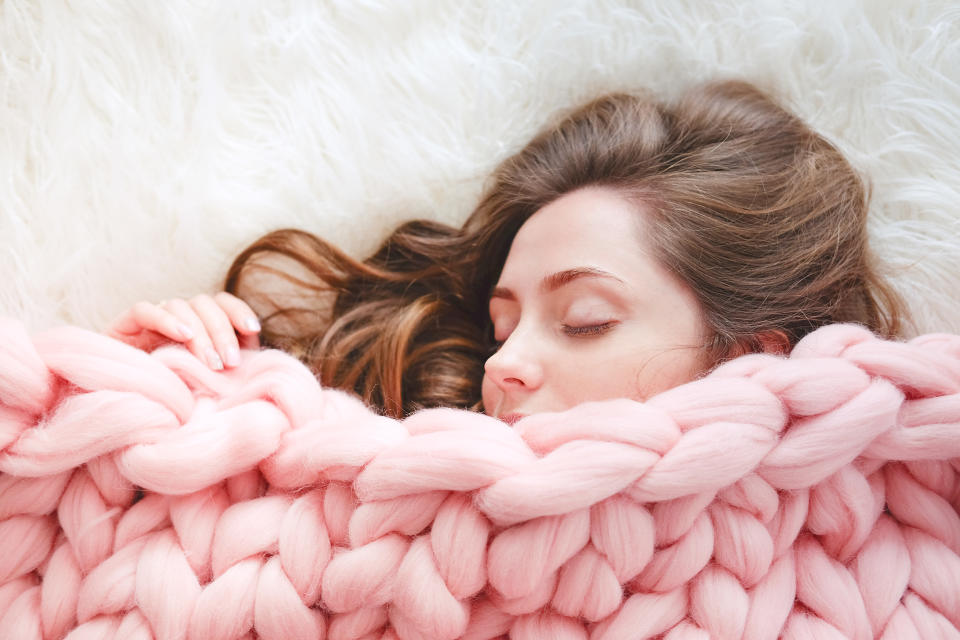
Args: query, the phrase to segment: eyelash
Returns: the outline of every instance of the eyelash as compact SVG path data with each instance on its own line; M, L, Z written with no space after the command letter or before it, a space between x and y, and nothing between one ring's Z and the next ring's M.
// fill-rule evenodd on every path
M563 332L570 337L578 338L581 337L588 337L600 335L607 332L616 324L615 320L601 324L584 326L578 326L562 325ZM502 346L504 341L493 340L490 352L495 353Z
M567 325L562 325L564 333L572 337L578 337L598 335L602 334L612 328L615 323L613 321L600 324L579 327Z

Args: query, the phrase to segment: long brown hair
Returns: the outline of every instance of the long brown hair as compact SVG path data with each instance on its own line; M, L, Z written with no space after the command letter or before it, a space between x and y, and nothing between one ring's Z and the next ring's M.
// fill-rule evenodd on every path
M282 229L267 234L246 248L228 269L224 289L247 300L263 319L262 343L292 352L314 370L323 384L353 391L388 415L398 417L427 406L479 408L483 363L494 345L486 305L518 228L537 210L568 192L587 186L607 186L651 212L641 221L659 260L695 292L712 338L704 347L710 363L760 347L759 335L776 331L792 345L810 331L832 322L857 322L885 337L898 337L907 314L895 291L879 276L866 241L867 194L862 180L840 152L828 141L751 84L725 80L693 88L671 106L644 95L606 94L562 116L494 170L478 205L460 229L420 219L400 225L366 260L355 260L327 242L302 230Z

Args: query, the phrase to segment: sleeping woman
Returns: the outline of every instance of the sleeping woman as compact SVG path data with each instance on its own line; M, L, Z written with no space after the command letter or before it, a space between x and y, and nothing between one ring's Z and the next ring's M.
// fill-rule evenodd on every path
M670 106L645 95L611 94L596 99L555 121L494 171L476 208L460 229L420 219L400 225L367 260L359 261L305 231L285 229L268 233L244 250L228 269L223 292L155 304L140 302L114 320L107 334L147 350L175 340L217 369L239 364L239 348L271 347L286 350L308 364L323 385L352 391L386 415L399 418L424 407L445 406L480 410L511 424L531 413L564 410L582 402L626 397L639 400L702 376L725 360L751 352L787 353L804 335L828 323L857 322L884 338L899 337L907 320L901 299L879 275L866 241L867 195L862 179L834 146L751 84L726 80L695 87Z

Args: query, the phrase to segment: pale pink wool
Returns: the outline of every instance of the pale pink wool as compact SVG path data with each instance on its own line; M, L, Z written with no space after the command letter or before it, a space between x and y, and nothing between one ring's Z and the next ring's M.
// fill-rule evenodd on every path
M626 400L587 404L563 413L533 415L511 428L489 417L455 409L424 410L401 422L376 415L346 393L321 388L304 365L278 351L248 352L237 370L214 373L180 347L147 354L92 332L65 326L31 337L16 320L0 322L0 638L374 639L389 638L640 639L960 638L960 335L927 335L906 343L885 342L854 326L835 325L811 334L786 358L755 354L734 360L710 375L640 403Z

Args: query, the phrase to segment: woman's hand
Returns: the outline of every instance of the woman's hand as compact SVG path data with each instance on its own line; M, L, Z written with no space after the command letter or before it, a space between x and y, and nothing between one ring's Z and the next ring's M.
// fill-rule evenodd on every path
M255 314L245 302L225 291L212 295L197 295L189 300L171 299L155 304L143 301L136 304L113 321L105 334L148 352L170 341L184 343L191 352L215 370L236 366L240 363L239 348L259 349L259 323Z

